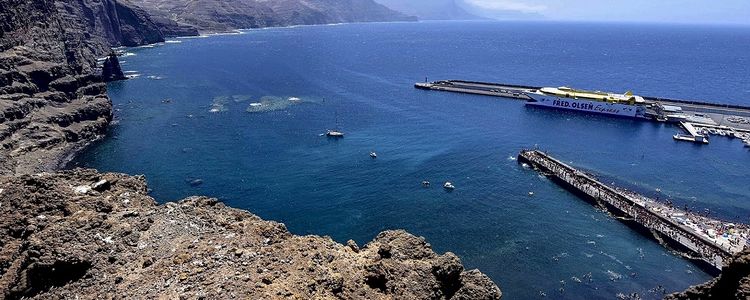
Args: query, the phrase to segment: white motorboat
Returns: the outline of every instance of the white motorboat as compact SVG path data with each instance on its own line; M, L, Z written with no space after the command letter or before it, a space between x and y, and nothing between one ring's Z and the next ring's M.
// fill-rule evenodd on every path
M328 130L325 135L329 137L341 138L344 137L344 133L340 131L336 130Z
M338 138L342 138L344 137L344 133L338 129L339 127L338 113L337 112L335 116L336 122L336 129L331 129L327 130L326 134L324 134L328 137Z

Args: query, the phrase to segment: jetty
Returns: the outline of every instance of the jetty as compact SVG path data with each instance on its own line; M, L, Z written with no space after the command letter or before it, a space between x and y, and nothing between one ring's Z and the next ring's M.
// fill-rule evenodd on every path
M522 150L517 161L537 170L554 182L585 200L606 211L631 227L655 239L669 249L674 250L693 261L708 271L719 272L732 255L742 251L748 246L747 239L750 235L750 226L726 222L673 207L670 203L663 203L629 190L604 184L591 175L576 169L539 150Z

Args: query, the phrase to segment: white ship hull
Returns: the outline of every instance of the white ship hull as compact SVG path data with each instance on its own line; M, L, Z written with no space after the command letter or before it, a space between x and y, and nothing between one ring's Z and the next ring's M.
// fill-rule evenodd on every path
M561 97L540 93L526 93L531 99L525 104L529 105L571 110L586 112L620 116L625 117L644 117L645 109L642 105L632 105L617 103L612 103L579 99Z

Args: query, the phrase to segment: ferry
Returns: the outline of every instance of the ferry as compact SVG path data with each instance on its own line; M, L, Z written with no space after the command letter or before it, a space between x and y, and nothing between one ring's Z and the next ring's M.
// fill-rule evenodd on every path
M578 90L567 87L545 87L540 89L530 91L524 93L530 98L526 103L527 105L548 107L612 115L636 118L647 118L646 113L647 102L640 96L634 95L629 91L623 94L618 94L595 91Z

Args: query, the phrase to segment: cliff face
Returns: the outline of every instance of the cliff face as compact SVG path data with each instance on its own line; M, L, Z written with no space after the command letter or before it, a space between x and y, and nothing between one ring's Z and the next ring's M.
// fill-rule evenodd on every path
M157 26L153 23L147 13L140 8L124 0L73 0L69 1L54 1L62 22L67 25L66 30L71 36L80 36L86 39L87 43L96 48L98 54L105 53L110 46L134 46L164 41L163 37Z
M109 53L112 46L133 46L164 41L163 36L159 28L144 10L125 0L75 0L65 1L43 0L0 0L0 90L0 174L30 173L45 170L51 170L66 162L76 151L103 135L112 116L111 106L102 79L118 80L122 77L116 57L111 57L105 61L108 72L106 78L99 77L95 58Z
M180 24L188 24L204 31L224 31L233 29L252 28L275 26L324 24L348 22L397 21L415 20L415 19L389 9L370 0L278 0L274 1L256 0L239 0L233 1L207 0L133 0L134 3L144 8L163 19L168 19Z
M340 298L347 299L500 299L501 292L489 278L477 271L466 271L457 257L450 253L436 255L424 240L402 231L383 232L361 249L352 241L343 246L326 237L291 235L282 224L263 220L245 211L229 208L214 199L195 197L159 206L149 195L144 178L117 174L100 174L92 170L76 170L61 173L0 177L0 298L72 298L99 299L117 295L124 298L146 299L187 297L214 299L225 298L258 299L281 298L304 299Z

